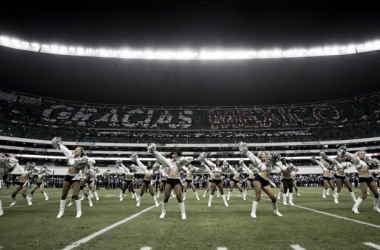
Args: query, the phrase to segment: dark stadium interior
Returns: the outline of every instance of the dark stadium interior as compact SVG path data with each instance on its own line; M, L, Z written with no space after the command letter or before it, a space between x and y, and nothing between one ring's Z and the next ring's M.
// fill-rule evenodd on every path
M379 52L311 58L245 60L225 61L156 61L74 57L27 52L1 47L0 51L1 59L0 88L47 97L80 102L125 105L180 106L276 105L282 104L309 103L346 98L380 91ZM136 1L128 4L118 1L112 4L103 1L95 3L84 2L59 6L28 3L17 7L17 12L9 10L16 7L11 5L0 10L1 33L33 41L98 47L127 46L138 48L179 48L183 47L198 48L249 48L262 49L325 46L364 42L378 38L380 18L375 8L364 4L303 3L299 1L202 1L192 4L177 1L150 3Z

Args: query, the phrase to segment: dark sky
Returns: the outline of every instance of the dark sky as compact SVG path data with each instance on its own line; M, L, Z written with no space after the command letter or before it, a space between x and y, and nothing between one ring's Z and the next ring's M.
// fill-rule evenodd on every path
M108 103L126 105L157 105L161 106L176 105L209 105L213 106L305 103L336 99L380 91L380 51L351 55L313 58L276 59L225 61L151 61L60 56L21 51L0 47L0 88L61 99L97 103ZM145 48L232 48L262 49L324 46L338 44L359 43L380 38L380 16L377 8L367 3L333 5L329 4L307 4L297 1L205 1L191 4L173 1L161 1L157 4L148 4L143 1L135 1L141 4L126 4L122 1L69 2L42 4L15 4L0 9L0 33L42 43L60 43L68 45Z

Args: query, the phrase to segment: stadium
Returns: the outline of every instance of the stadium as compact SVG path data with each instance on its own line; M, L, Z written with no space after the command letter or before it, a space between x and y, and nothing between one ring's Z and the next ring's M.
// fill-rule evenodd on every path
M380 167L380 73L379 69L380 43L379 31L380 17L372 4L335 5L285 1L241 0L205 1L176 1L86 2L45 5L35 4L12 4L0 12L0 249L159 249L337 249L380 249L380 221L378 172Z

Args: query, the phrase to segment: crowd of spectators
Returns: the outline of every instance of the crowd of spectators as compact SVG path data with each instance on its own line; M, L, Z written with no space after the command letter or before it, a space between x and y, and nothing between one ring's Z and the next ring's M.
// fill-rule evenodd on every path
M6 136L49 140L53 137L59 135L69 141L129 143L147 143L153 140L158 143L235 143L243 140L249 142L277 142L300 141L314 141L365 138L378 136L380 129L380 97L379 93L326 103L274 106L230 107L130 107L81 104L35 97L0 90L0 135Z

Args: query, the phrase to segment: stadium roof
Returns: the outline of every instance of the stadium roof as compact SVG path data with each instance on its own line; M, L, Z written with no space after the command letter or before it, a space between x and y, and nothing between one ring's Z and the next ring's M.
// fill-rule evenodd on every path
M221 61L162 61L63 56L24 51L0 47L0 88L66 100L108 104L134 105L183 106L216 106L308 103L350 97L380 91L380 51L348 55L320 57ZM333 5L329 3L307 4L297 1L205 1L194 3L174 1L158 1L154 4L143 1L125 4L121 1L111 1L38 4L31 2L24 5L19 3L0 9L0 34L48 44L58 43L70 46L103 47L126 47L146 49L157 48L161 49L184 48L207 49L213 48L222 49L234 48L253 49L287 49L291 48L358 44L380 38L380 17L376 8L367 3Z

